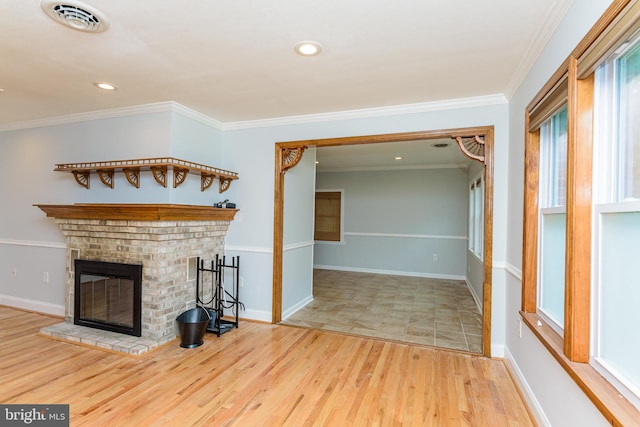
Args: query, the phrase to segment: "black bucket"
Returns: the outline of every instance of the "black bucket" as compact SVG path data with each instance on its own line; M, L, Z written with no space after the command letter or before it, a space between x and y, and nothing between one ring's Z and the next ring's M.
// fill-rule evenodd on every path
M179 315L176 319L178 326L181 342L180 347L187 348L192 348L197 347L203 344L203 338L210 320L209 315L205 309L198 307L188 310Z

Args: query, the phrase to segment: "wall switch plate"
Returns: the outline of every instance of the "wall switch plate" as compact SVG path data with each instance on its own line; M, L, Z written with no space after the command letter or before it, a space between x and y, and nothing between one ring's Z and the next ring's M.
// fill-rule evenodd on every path
M49 272L44 272L43 275L43 282L45 283L49 283Z
M438 259L438 254L433 254L433 261L437 261Z

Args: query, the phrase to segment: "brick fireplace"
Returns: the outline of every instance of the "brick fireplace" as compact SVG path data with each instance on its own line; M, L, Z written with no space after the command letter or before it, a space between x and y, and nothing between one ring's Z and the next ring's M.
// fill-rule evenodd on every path
M132 354L140 354L176 338L175 318L188 307L195 307L195 277L189 277L189 260L198 257L206 260L214 259L216 254L223 255L225 238L230 222L237 211L233 209L223 209L204 206L180 205L90 204L69 205L38 205L49 217L53 217L67 240L67 271L65 299L65 323L40 331L45 335ZM141 337L130 336L73 325L74 309L74 278L73 263L75 257L86 260L142 265L142 330Z

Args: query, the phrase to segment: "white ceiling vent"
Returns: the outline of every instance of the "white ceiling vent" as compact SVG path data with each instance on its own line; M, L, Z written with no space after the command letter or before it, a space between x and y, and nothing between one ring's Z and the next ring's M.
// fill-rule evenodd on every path
M42 0L41 5L44 12L55 21L69 28L80 31L93 33L102 32L109 28L109 22L103 14L90 6L77 1L69 1L61 2L58 0Z

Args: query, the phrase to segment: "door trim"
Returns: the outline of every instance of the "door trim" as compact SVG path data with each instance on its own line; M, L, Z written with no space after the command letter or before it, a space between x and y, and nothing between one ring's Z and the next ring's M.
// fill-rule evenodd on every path
M494 187L493 166L494 126L489 126L475 127L373 135L281 142L275 144L274 219L273 262L272 317L272 323L279 323L282 319L282 276L284 213L284 176L287 170L293 167L298 163L307 147L324 147L350 145L357 145L447 138L468 137L478 136L484 140L484 171L485 187L484 210L484 246L483 313L483 356L491 357L491 331L492 247L493 225L493 195Z

